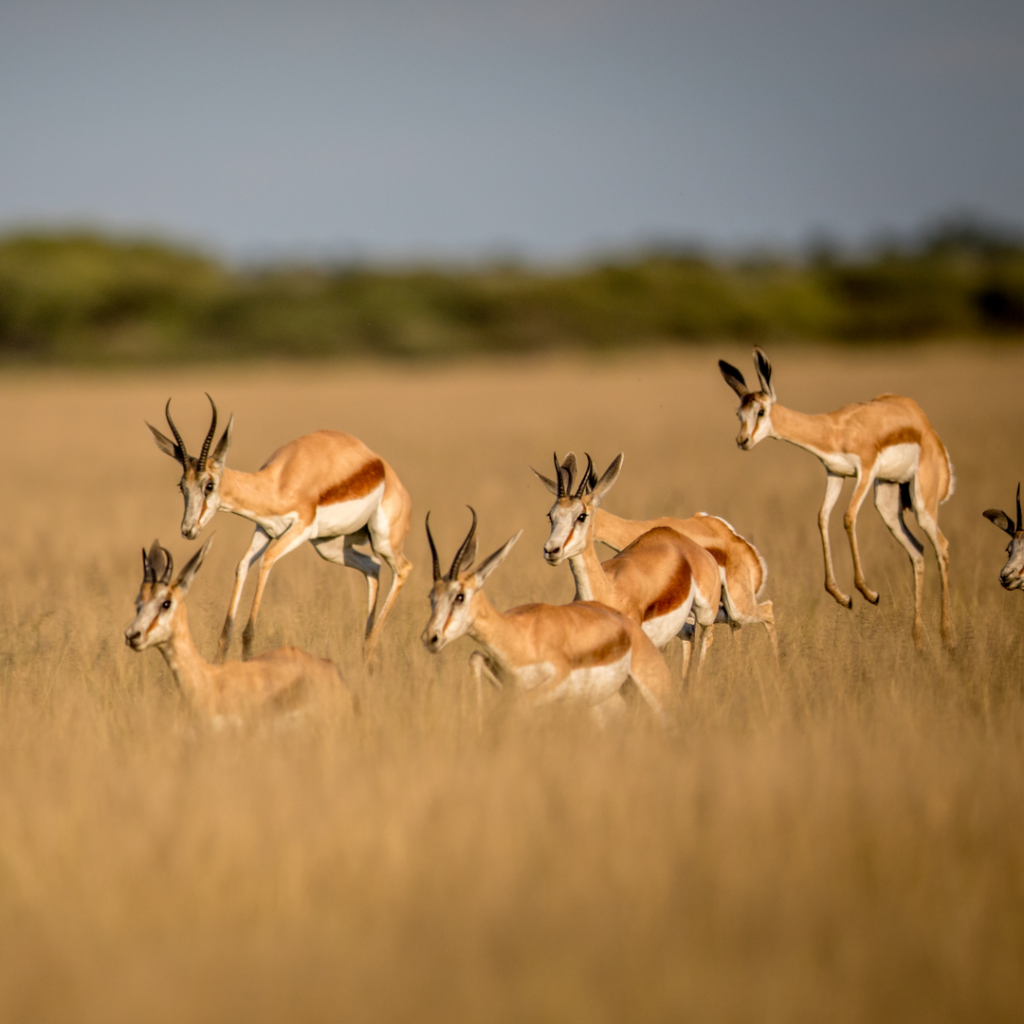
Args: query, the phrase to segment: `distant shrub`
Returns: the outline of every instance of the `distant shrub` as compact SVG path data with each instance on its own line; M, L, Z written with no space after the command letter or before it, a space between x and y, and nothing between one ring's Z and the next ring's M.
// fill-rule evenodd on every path
M23 233L0 240L0 358L40 361L135 361L264 356L295 357L370 355L427 357L486 351L523 352L572 346L605 349L650 342L697 341L719 337L859 340L908 340L939 335L1024 335L1024 242L1016 236L963 222L933 228L909 244L888 246L855 258L821 246L805 261L766 254L724 261L697 251L664 247L557 272L504 264L470 269L288 266L235 270L199 253L151 240L121 240L88 233Z

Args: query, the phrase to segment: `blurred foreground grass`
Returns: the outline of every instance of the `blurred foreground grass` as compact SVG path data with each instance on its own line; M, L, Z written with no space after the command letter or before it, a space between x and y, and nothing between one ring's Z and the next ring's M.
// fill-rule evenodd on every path
M1024 241L1014 234L950 222L906 242L852 255L821 249L803 260L764 253L729 259L665 247L558 270L494 264L471 268L284 265L260 270L232 269L202 255L156 242L123 240L87 234L23 234L0 240L0 360L77 363L135 363L252 357L303 358L342 355L424 357L490 352L520 353L578 348L604 350L641 345L722 338L886 341L955 336L1020 337L1024 332Z
M1021 349L976 344L891 351L771 349L780 400L813 412L890 389L919 399L951 452L959 484L941 519L951 545L956 654L947 657L938 641L936 567L928 555L924 654L911 643L910 564L869 508L858 523L866 572L883 602L846 611L824 594L816 520L824 476L807 453L769 442L746 454L735 449L734 397L718 376L714 356L746 366L746 346L617 357L485 361L445 369L417 364L191 368L112 374L53 372L0 373L0 473L18 493L6 509L0 580L0 1019L12 1022L467 1022L885 1022L1020 1021L1024 984L1024 600L997 585L1005 539L979 512L1009 502L1023 467L1019 442ZM430 565L421 519L429 508L443 557L463 538L471 502L479 511L482 552L525 526L525 536L487 587L496 605L571 598L571 578L541 560L550 497L528 469L571 447L604 463L624 449L626 466L607 507L633 517L710 510L729 518L767 558L783 660L775 670L762 631L719 628L703 680L679 696L667 736L642 719L603 735L567 715L540 716L531 726L477 729L465 640L432 658L421 647ZM215 737L195 729L157 652L135 655L122 645L141 571L140 547L157 536L184 562L176 466L154 448L142 420L158 421L168 394L187 439L207 426L204 389L237 418L229 465L253 470L278 443L323 425L352 431L387 457L410 490L416 511L408 552L416 567L383 636L380 672L363 679L359 667L363 580L300 549L275 567L261 617L261 646L295 643L337 660L363 697L365 716L351 726L328 703L304 727ZM188 600L199 647L212 653L249 524L219 515L216 542ZM840 524L833 537L841 583L852 574Z

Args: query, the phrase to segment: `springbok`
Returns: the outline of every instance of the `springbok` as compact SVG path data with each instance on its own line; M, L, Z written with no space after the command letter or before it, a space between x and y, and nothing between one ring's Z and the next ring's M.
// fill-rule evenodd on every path
M368 608L363 657L369 662L389 612L412 567L402 551L411 523L411 498L389 465L354 436L324 429L289 442L273 453L256 474L227 469L225 463L233 426L233 415L212 453L210 449L217 426L217 409L210 395L212 421L198 457L187 455L185 444L170 415L170 398L164 411L174 442L148 423L158 448L181 464L184 471L179 485L184 498L183 536L194 540L219 509L255 521L256 527L250 546L237 566L234 587L218 647L218 661L226 655L248 571L257 561L261 564L249 619L243 634L243 658L250 658L258 613L269 574L275 562L308 540L323 559L354 568L365 576L368 587ZM392 571L391 587L378 618L375 613L382 558ZM369 554L354 549L354 544L369 544Z
M741 399L738 414L741 426L736 445L748 451L765 438L783 439L810 452L823 462L827 475L826 494L818 518L825 563L825 588L840 604L852 609L852 598L841 591L835 581L828 529L829 519L846 477L854 477L856 482L844 519L852 555L856 587L871 604L878 604L879 594L867 586L861 564L855 529L858 513L870 486L874 485L874 503L886 526L911 559L915 580L914 640L919 647L923 644L922 607L924 562L923 547L904 522L903 511L911 508L935 551L941 576L941 634L948 648L953 645L948 592L948 543L938 527L938 506L952 495L954 487L953 467L946 450L921 407L910 398L882 393L870 402L850 404L830 413L807 415L778 405L772 381L772 367L764 351L755 346L753 352L760 390L749 390L740 371L721 359L718 366L725 380Z
M1022 516L1020 494L1020 484L1018 484L1016 499L1016 523L1003 511L996 509L989 509L983 512L983 516L987 518L1011 537L1007 550L1008 560L1000 572L1000 583L1006 590L1024 590L1024 524L1022 524Z
M778 652L772 601L758 601L767 581L768 569L758 550L725 520L707 513L699 513L686 519L667 517L644 521L623 519L598 506L593 515L594 538L617 553L622 551L644 534L659 527L669 528L702 547L715 559L719 571L724 617L720 611L716 621L729 623L732 628L759 623L765 627L777 662ZM569 451L561 465L573 479L577 466L575 454ZM557 484L535 470L533 471L551 492L557 494ZM591 474L593 483L597 478Z
M618 478L625 456L620 452L599 480L594 481L591 457L574 494L572 471L554 458L557 483L537 474L557 497L548 514L552 529L543 551L547 563L557 566L567 559L576 584L576 600L598 601L623 613L639 624L658 649L664 649L673 637L682 635L692 609L700 639L696 670L699 674L713 636L711 628L718 614L722 589L718 563L704 548L668 527L657 527L641 535L608 562L600 563L595 546L595 512ZM689 664L692 641L684 643L684 678Z
M558 701L581 703L598 712L598 717L621 704L620 692L631 682L659 720L665 722L665 709L671 694L669 672L664 659L637 623L613 609L591 600L565 605L527 604L503 613L496 610L482 590L487 577L506 559L522 530L474 569L470 569L475 553L476 512L470 507L473 519L469 533L458 550L448 572L443 576L427 516L426 530L432 557L434 582L430 595L431 615L421 638L428 651L435 653L467 633L485 649L470 656L479 696L485 676L499 690L509 687L523 708L530 709Z
M204 660L193 643L184 600L211 544L212 537L192 557L172 584L173 558L156 540L147 554L143 548L143 580L136 601L136 616L125 632L126 644L135 652L156 646L166 661L182 693L196 712L216 726L238 723L260 712L278 714L294 711L307 701L312 691L327 689L346 695L352 711L356 707L334 664L294 647L281 648L245 662L230 661L215 665Z

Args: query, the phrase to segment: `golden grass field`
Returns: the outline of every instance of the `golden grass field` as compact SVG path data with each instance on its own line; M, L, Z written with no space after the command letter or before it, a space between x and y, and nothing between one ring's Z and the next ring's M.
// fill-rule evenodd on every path
M847 612L826 596L816 522L825 473L812 456L779 442L737 451L734 396L717 374L717 357L751 368L745 344L664 353L433 365L238 366L105 374L6 371L0 378L5 534L0 575L0 1020L119 1022L310 1021L423 1022L878 1022L1019 1021L1024 1010L1024 598L998 586L1006 538L980 516L992 504L1009 510L1024 467L1024 348L979 345L856 350L773 347L779 401L815 412L890 390L917 398L952 453L959 483L940 520L951 544L956 653L947 657L938 640L937 570L928 547L925 651L911 644L911 566L868 502L858 525L868 580L883 599ZM466 638L433 658L421 646L431 568L422 523L429 509L443 559L450 559L476 506L482 555L523 526L524 538L487 587L497 606L572 598L571 574L541 560L550 497L529 471L568 449L592 452L600 470L622 449L626 466L605 507L624 516L718 512L757 544L768 562L783 661L776 671L762 630L718 628L704 678L679 696L668 735L641 717L602 734L571 714L477 729ZM336 660L362 696L364 714L353 726L328 704L305 726L215 736L193 726L158 652L132 653L122 643L141 576L140 548L159 536L181 566L195 546L181 538L176 464L155 449L142 420L159 425L168 394L191 448L208 425L204 389L237 418L229 465L252 470L280 443L322 426L351 431L388 459L413 495L414 525L407 551L416 567L383 637L380 671L364 679L359 662L365 584L359 574L323 563L307 545L275 568L261 614L258 650L290 642ZM211 655L250 524L221 514L214 547L190 594L191 622L201 649ZM853 586L839 506L832 529L840 585Z

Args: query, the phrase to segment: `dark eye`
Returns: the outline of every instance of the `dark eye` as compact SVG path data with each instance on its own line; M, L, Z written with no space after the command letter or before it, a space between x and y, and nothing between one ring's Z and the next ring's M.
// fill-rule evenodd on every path
M454 599L455 603L464 603L464 594L459 592Z
M757 418L759 418L763 417L765 413L765 409L760 409L757 414Z
M213 492L215 486L213 481L208 481L205 488L205 493L209 494Z
M585 513L581 513L578 517L576 521L581 523L585 521L587 517L587 513L583 512Z
M163 602L162 607L165 610L170 608L172 604L171 600L168 599Z

